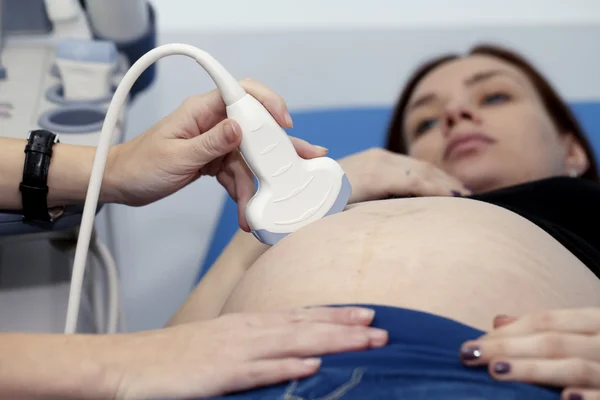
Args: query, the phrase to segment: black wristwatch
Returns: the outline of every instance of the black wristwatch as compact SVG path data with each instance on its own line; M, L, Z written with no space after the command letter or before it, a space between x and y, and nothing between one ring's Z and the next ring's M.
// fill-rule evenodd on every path
M49 168L52 155L52 149L54 144L59 142L58 137L55 133L45 130L34 130L29 133L27 140L28 142L25 148L25 158L22 181L19 188L21 193L22 203L23 221L28 222L42 221L45 222L52 221L62 213L61 211L49 211L47 200L48 190L47 181Z

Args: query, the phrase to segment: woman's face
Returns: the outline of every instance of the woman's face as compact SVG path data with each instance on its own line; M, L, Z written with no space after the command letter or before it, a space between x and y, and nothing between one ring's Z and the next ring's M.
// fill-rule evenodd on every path
M571 134L560 135L546 111L535 88L526 75L517 68L508 63L490 56L474 55L446 63L436 68L420 81L413 92L405 112L404 124L405 138L411 156L431 163L459 179L475 192L479 192L552 176L581 174L586 170L588 161L583 148Z

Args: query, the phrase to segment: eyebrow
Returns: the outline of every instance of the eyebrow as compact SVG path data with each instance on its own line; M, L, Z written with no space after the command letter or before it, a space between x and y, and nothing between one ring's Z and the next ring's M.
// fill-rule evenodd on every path
M488 71L477 73L465 80L465 85L471 86L482 81L487 80L491 78L499 75L508 77L516 81L521 84L518 79L509 72L504 70L491 70Z
M491 70L477 73L466 79L463 83L467 86L472 86L481 82L492 78L499 75L507 76L512 79L518 82L518 84L523 85L513 76L509 72L502 70ZM434 93L427 93L417 98L417 99L409 105L408 110L412 110L430 103L437 99L437 95Z

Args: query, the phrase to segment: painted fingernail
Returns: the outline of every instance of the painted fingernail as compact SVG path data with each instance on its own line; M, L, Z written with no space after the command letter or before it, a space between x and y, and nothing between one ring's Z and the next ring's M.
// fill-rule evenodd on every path
M307 366L312 368L317 367L321 364L321 359L319 358L309 358L304 360L304 364Z
M500 374L506 374L510 372L511 368L509 363L505 362L496 362L494 365L493 369L495 373Z
M284 114L284 119L287 126L291 128L292 126L293 128L293 122L291 116L287 110Z
M568 397L568 400L584 400L584 397L579 393L570 393Z
M452 196L457 197L462 197L462 194L458 191L454 190L452 191L451 192Z
M462 348L460 352L460 356L463 361L473 361L478 360L481 356L481 351L479 347L474 345L469 345L471 346L466 346Z

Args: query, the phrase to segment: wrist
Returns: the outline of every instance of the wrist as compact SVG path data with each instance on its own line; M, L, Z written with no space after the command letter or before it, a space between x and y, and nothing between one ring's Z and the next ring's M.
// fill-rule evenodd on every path
M116 399L131 398L147 398L168 397L165 393L165 388L152 376L157 371L156 366L151 364L152 360L156 358L156 353L165 350L161 347L168 335L164 329L132 333L101 335L99 340L101 353L97 357L99 370L103 371L98 375L102 382L95 387L96 393L102 394L104 398Z
M78 204L83 204L86 197L96 152L96 148L91 146L79 146L59 143L54 146L54 152L48 174L48 206L51 207ZM100 193L99 204L119 202L115 187L115 179L112 166L113 162L113 148L111 148L106 164Z
M94 386L94 393L102 394L102 398L123 398L118 394L127 388L128 383L132 378L132 374L139 373L134 366L138 360L136 356L141 349L134 347L139 344L140 336L144 338L145 332L140 333L128 333L105 335L95 335L96 349L95 367L97 372L96 375L97 382Z
M122 147L121 143L110 148L104 171L102 187L100 193L100 202L104 203L127 204L120 188L121 179L119 177L123 175L123 171L119 171L118 162Z
M119 361L113 361L113 358L117 357L119 352L119 344L125 341L126 334L114 334L110 335L75 335L82 342L78 353L71 349L66 351L76 353L79 359L77 361L81 366L78 370L79 375L78 380L70 379L66 379L67 390L65 392L74 398L86 398L99 399L116 398L126 367Z
M93 164L96 151L95 147L73 145L62 143L58 143L53 146L46 183L48 187L47 204L49 208L78 204L82 204L86 197ZM28 141L23 139L0 138L0 201L0 209L17 210L22 209L22 199L19 187L23 177L25 157L25 147ZM122 202L117 184L118 180L113 166L118 155L117 146L110 149L104 176L99 203Z
M75 354L77 359L69 364L73 365L77 374L76 379L69 379L68 373L64 381L65 387L58 390L59 394L65 393L70 398L85 398L98 399L117 398L116 395L124 378L128 360L123 359L123 351L126 347L128 334L112 334L110 335L73 335L73 340L69 345L70 349L64 350L69 354ZM58 374L65 374L59 370ZM76 346L77 342L81 346Z

